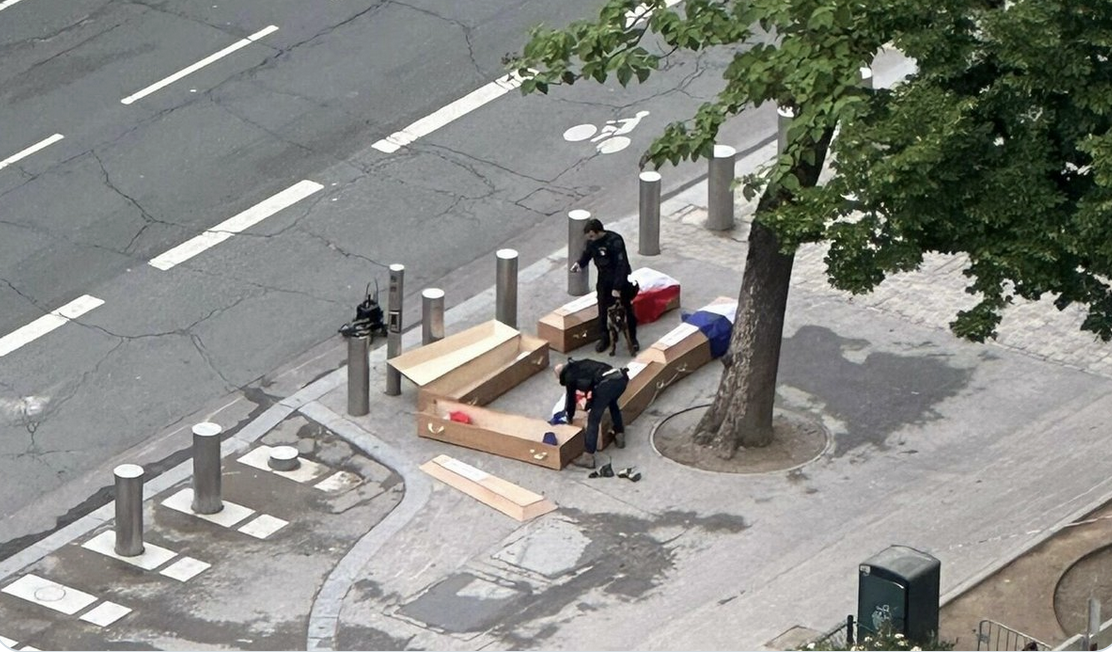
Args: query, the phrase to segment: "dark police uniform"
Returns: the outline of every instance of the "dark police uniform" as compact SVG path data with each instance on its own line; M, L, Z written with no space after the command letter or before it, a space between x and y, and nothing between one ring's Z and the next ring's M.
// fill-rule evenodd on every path
M593 454L597 451L598 432L603 414L609 407L614 433L624 433L624 425L618 401L628 385L628 375L624 369L616 369L605 363L589 359L577 360L569 360L562 369L559 379L560 384L566 387L565 409L568 423L572 421L576 408L576 391L591 392L585 436L585 448L587 453Z
M636 331L637 324L632 305L628 277L632 273L623 238L615 232L605 231L603 236L593 241L588 241L584 251L577 262L580 268L585 268L589 261L593 260L598 270L596 287L599 321L600 342L595 349L602 352L609 344L607 311L615 300L611 292L616 289L622 291L621 302L625 308L630 336L633 343L638 343Z

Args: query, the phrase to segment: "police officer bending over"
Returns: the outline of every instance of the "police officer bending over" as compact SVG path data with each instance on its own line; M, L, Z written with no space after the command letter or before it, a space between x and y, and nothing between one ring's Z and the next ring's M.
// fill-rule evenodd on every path
M624 426L618 401L628 385L627 370L614 368L605 363L589 359L570 360L566 363L554 365L554 371L560 384L566 387L565 409L568 423L572 421L576 408L576 391L591 392L585 436L585 452L570 463L583 468L595 468L595 461L600 423L605 410L609 408L617 448L625 448Z
M601 352L610 347L607 312L611 304L616 300L620 301L625 309L633 354L640 350L636 330L637 324L632 305L632 287L628 279L631 269L623 238L616 232L604 230L601 220L593 218L587 221L584 228L587 241L584 251L576 262L569 269L573 272L578 272L593 259L599 272L596 286L600 340L596 346L596 352Z

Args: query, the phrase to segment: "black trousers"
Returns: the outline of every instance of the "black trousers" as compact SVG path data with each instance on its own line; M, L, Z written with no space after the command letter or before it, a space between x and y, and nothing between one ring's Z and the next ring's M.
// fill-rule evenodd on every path
M624 425L618 401L628 385L628 378L624 371L615 370L605 375L592 391L591 405L588 411L587 425L585 433L585 448L587 453L594 454L597 449L599 429L602 418L606 410L610 410L613 432L624 432Z
M599 318L598 323L600 341L609 344L609 337L607 312L609 308L616 300L620 300L626 311L627 320L630 336L633 342L638 342L637 335L637 323L632 304L632 297L627 298L624 293L620 299L612 295L614 288L612 284L601 281L596 285L596 292Z

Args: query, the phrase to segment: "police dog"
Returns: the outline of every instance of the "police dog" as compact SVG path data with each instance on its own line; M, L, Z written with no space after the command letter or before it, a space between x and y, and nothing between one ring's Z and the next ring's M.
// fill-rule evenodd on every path
M610 342L610 347L609 356L615 356L620 333L624 338L630 355L634 355L634 349L630 334L626 310L622 302L616 300L611 304L607 310L608 333Z

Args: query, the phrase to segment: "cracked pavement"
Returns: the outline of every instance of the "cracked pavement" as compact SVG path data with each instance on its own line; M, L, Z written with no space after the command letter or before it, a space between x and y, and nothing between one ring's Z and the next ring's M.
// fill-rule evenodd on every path
M563 24L596 10L598 1L529 0L451 5L413 0L318 2L232 0L213 7L176 1L89 0L64 3L28 0L6 11L0 25L0 160L56 132L65 139L0 171L0 338L84 294L106 303L2 358L0 371L0 559L106 501L112 466L127 461L157 468L187 445L189 425L219 413L246 419L257 410L261 387L276 401L292 392L281 370L315 351L334 350L337 327L350 319L369 282L377 280L385 298L388 264L406 264L404 325L418 323L421 289L440 286L453 306L491 285L494 250L513 246L526 266L566 238L566 211L583 207L606 221L635 207L637 159L663 124L690 116L701 101L713 98L730 52L676 56L646 84L627 88L578 85L542 98L509 93L390 156L369 145L503 74L501 56L521 47L531 24ZM304 179L319 182L324 190L168 271L151 268L146 261ZM634 144L618 154L600 155L590 143L565 143L562 132L581 122L600 124L641 108L652 112L630 136ZM271 23L280 30L128 107L120 99ZM697 165L671 170L665 188L683 184L705 172ZM727 137L740 139L765 119L740 120ZM33 399L42 407L32 420L18 407ZM334 352L318 357L334 368L344 360Z

